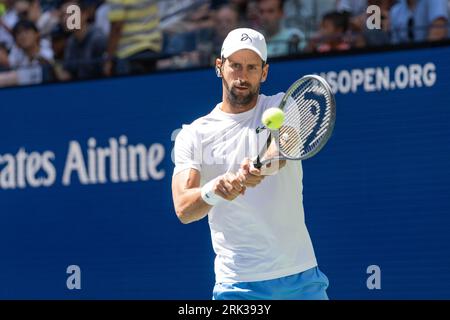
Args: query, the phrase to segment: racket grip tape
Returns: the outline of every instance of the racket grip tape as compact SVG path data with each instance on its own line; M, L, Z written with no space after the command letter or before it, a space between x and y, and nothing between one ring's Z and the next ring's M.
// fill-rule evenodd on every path
M260 160L260 159L259 155L254 162L253 165L256 169L260 169L262 166L262 164Z

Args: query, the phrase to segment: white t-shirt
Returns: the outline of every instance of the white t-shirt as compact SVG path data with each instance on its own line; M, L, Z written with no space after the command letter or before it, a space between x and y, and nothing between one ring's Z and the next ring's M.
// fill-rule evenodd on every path
M304 220L302 189L302 167L299 161L288 161L285 167L276 174L265 178L257 187L247 189L245 195L241 195L232 201L224 200L209 210L208 216L213 246L216 255L215 266L216 282L247 282L273 279L298 273L317 266L312 244ZM256 107L249 111L238 114L232 114L223 112L219 103L211 113L198 119L189 125L184 125L175 141L175 164L174 175L186 169L193 168L201 173L201 185L227 172L237 172L244 157L254 157L258 154L259 146L263 147L268 135L267 129L256 135L256 128L261 125L261 115L267 108L278 106L283 96L283 92L273 96L260 95Z

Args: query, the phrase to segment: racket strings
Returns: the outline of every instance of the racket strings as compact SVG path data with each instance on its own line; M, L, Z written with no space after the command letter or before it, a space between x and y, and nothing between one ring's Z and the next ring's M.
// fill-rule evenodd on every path
M284 108L285 118L284 124L280 129L280 148L285 155L294 158L302 157L316 148L325 136L332 119L330 96L328 92L320 82L316 80L309 80L302 83L290 93L290 95ZM325 99L325 105L323 105L313 98L309 99L305 98L305 94L309 94L313 97L318 96Z
M285 118L286 116L285 124L280 131L282 139L280 141L281 147L285 154L294 157L300 157L304 151L304 145L303 143L314 122L312 119L313 114L310 112L300 112L307 109L304 99L303 102L301 98L306 88L306 82L291 93L290 104L285 109ZM297 108L300 104L303 108ZM301 123L306 125L299 126L300 122Z

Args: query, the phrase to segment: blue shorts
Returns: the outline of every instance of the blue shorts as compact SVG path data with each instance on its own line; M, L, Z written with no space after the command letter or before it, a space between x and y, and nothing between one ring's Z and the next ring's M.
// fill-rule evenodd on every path
M275 279L251 282L223 283L216 283L213 292L213 300L329 300L326 291L329 284L328 278L320 271L318 267L314 267L303 272L296 274Z

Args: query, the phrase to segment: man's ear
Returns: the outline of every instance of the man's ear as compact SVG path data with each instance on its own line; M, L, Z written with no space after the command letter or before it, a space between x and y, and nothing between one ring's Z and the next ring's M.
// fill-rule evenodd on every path
M269 65L267 64L265 64L263 68L261 82L262 83L266 81L268 75Z
M216 74L217 77L221 78L222 76L221 68L222 66L222 60L218 58L216 60L215 70Z

